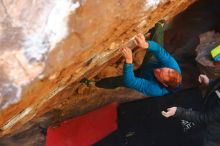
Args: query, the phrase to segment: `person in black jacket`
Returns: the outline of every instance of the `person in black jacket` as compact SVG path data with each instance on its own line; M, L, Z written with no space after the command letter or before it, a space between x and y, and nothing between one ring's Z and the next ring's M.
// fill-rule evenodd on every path
M220 146L220 78L214 81L209 83L209 81L208 77L204 75L200 75L199 77L199 81L205 85L209 85L206 91L206 93L204 97L204 110L201 111L203 112L195 111L190 109L186 109L181 107L175 107L167 108L167 111L162 111L162 115L168 118L169 117L173 116L182 119L196 123L204 124L206 125L202 135L203 135L204 142L203 140L203 146Z

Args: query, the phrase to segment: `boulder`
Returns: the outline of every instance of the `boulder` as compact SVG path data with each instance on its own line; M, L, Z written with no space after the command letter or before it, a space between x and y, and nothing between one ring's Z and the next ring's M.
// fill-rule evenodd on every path
M77 96L73 96L73 91L80 85L79 81L83 78L90 78L94 76L110 62L120 57L120 53L118 52L118 48L132 44L132 38L138 33L146 33L155 23L161 19L168 20L179 13L197 0L133 0L129 1L125 0L110 0L106 1L94 0L86 1L88 0L37 0L25 0L19 1L7 0L2 0L0 4L0 42L1 46L0 61L1 74L0 79L0 136L10 134L23 126L27 122L40 116L54 109L62 109L65 98L74 98L73 102L67 102L71 108L75 108L80 113L86 109L77 107L90 107L91 110L97 107L96 102L78 102L82 99Z
M212 49L219 45L220 43L220 34L215 32L216 31L210 31L205 33L204 33L200 35L200 44L197 46L196 51L197 54L196 59L198 66L201 72L201 73L206 74L209 78L214 79L220 77L220 67L219 65L215 65L210 53Z

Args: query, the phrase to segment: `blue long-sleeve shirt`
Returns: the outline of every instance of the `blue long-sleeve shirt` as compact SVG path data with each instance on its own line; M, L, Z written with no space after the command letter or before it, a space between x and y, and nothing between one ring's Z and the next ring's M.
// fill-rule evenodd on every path
M154 55L158 62L150 62L146 65L148 66L142 66L141 69L141 77L136 77L134 74L133 68L133 64L126 64L124 65L123 74L123 78L124 84L125 86L136 90L143 93L146 96L161 96L169 93L169 90L158 82L154 76L153 70L156 68L161 68L165 67L174 69L175 70L181 74L181 71L179 66L174 58L165 50L156 43L157 42L152 41L148 41L149 46L148 51L152 53Z

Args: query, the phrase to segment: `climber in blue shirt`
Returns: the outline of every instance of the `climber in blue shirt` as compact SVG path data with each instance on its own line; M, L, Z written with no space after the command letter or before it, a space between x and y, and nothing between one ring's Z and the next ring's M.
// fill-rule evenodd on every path
M122 48L120 49L123 54L125 58L126 63L125 63L123 71L123 81L125 86L129 88L131 88L143 93L146 96L162 96L172 92L174 92L178 90L180 86L182 80L181 71L179 66L176 61L167 51L163 49L160 45L153 41L145 41L145 38L143 34L138 34L135 38L135 42L138 48L143 49L147 49L147 52L149 52L153 54L157 61L150 61L144 65L140 67L140 72L139 76L135 76L133 69L133 65L132 50L129 48Z

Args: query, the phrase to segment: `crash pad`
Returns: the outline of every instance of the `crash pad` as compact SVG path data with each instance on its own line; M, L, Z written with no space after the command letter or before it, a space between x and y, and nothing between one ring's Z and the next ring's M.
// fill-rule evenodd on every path
M117 129L117 105L116 103L112 103L110 104L105 106L94 111L88 113L84 115L68 120L61 123L57 126L50 126L47 131L46 142L46 146L89 146L93 144L102 139Z

